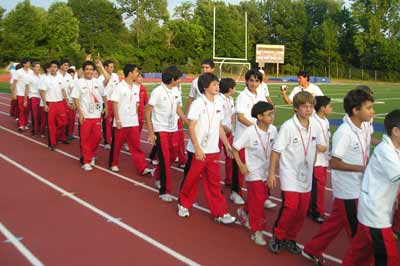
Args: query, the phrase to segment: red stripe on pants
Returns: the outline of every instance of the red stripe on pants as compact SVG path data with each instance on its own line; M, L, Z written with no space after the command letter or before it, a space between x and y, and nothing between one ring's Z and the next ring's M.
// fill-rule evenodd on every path
M397 206L394 213L393 222L393 231L396 232L400 232L400 194L399 192L397 202Z
M18 105L19 113L19 119L18 123L19 127L26 127L28 123L29 117L29 99L27 102L27 107L24 107L24 103L25 97L23 96L17 96Z
M140 148L140 144L139 127L135 126L136 127L126 127L119 129L114 127L114 137L112 143L112 148L110 152L111 156L110 160L111 162L111 166L117 166L119 162L119 156L122 145L126 141L128 144L132 159L133 159L134 165L138 173L141 174L147 166L144 153Z
M32 114L32 132L35 133L39 133L40 123L40 112L39 108L40 102L40 98L38 97L33 97L30 99L30 103Z
M75 126L76 114L76 110L68 106L66 107L67 121L67 132L66 130L67 136L72 136L74 132Z
M310 242L305 245L304 250L308 253L318 257L322 256L323 252L342 230L344 228L346 232L349 239L353 238L352 237L352 229L351 222L348 218L352 218L356 220L357 214L356 212L352 214L346 212L345 200L336 198L335 197L333 205L333 209L330 215L321 226L318 233L314 236ZM354 204L357 205L357 201L358 200L354 199ZM351 215L351 217L348 216Z
M223 150L225 157L225 184L231 184L232 182L232 175L233 159L228 157L227 154L227 152L221 140L219 142L219 146L221 153ZM228 141L232 146L233 142L233 138L232 133L227 133L229 134L226 134Z
M107 101L107 112L105 129L106 133L105 135L106 137L106 142L107 144L111 144L112 140L112 134L114 117L113 108L113 102L111 101Z
M66 140L65 131L65 127L67 123L67 119L66 114L64 101L61 101L57 102L48 102L48 123L49 135L50 145L55 147L57 140L64 141Z
M317 213L321 216L324 216L325 210L325 205L324 207L325 199L325 191L327 172L327 167L317 166L313 168L313 182L316 182L316 184L313 184L312 189L311 197L312 205L311 203L312 210L311 210L314 214Z
M86 118L80 126L80 139L81 153L83 160L83 164L87 164L91 162L92 158L96 156L95 155L97 149L101 141L101 119L99 118L88 119Z
M45 130L47 125L47 114L44 109L44 106L40 106L39 108L40 112L40 134L43 135L45 134Z
M171 170L170 168L174 158L172 157L174 148L173 144L175 140L174 139L175 132L156 132L157 140L157 152L159 163L156 168L155 173L155 179L160 181L161 186L159 190L160 195L163 194L171 194Z
M265 201L268 197L268 192L267 187L265 182L261 180L256 181L246 181L247 187L247 200L245 204L245 210L248 214L251 231L254 232L258 231L265 230L266 220L265 221L264 204Z
M195 154L191 154L192 158L190 168L186 176L183 181L179 196L179 203L186 208L191 208L197 197L198 186L200 175L203 185L203 189L207 203L213 217L220 217L227 213L227 204L225 198L221 192L219 165L218 161L219 159L219 153L215 153L211 154L206 154L204 161L196 160Z
M307 212L309 206L310 196L310 192L301 193L299 192L286 191L282 191L282 198L283 200L279 216L275 223L275 226L273 230L274 234L278 239L283 240L296 240L297 236L303 225Z
M387 228L379 229L371 228L359 223L357 228L357 232L355 236L352 240L350 249L347 252L343 261L343 266L367 266L371 265L388 266L399 266L399 254L397 250L397 246L395 242L391 228Z
M178 119L177 126L178 124L178 130L175 134L174 141L175 139L174 148L174 153L172 157L173 157L175 161L175 158L178 157L178 163L179 165L183 165L186 163L187 157L186 159L185 148L185 144L184 140L185 136L183 128L183 124L181 119Z
M12 116L16 118L20 117L19 116L18 102L17 99L12 99L10 103L10 116Z

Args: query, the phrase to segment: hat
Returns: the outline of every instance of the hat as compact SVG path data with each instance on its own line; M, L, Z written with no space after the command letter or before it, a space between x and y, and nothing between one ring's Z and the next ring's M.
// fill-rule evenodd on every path
M258 70L262 75L266 75L265 74L264 70L260 69Z
M267 102L261 101L259 101L253 106L251 111L251 115L253 118L257 118L257 115L260 114L264 113L266 111L272 110L274 109L273 105Z

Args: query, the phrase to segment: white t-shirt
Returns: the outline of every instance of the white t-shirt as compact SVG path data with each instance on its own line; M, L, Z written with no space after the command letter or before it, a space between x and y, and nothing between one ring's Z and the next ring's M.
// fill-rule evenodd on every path
M309 86L306 88L304 88L300 86L296 86L291 92L288 97L292 102L294 97L297 93L298 93L302 91L306 91L310 93L315 97L318 96L322 96L324 95L320 88L316 85L312 83L309 83Z
M69 73L65 73L65 75L64 75L60 72L57 73L59 74L62 79L64 84L63 85L65 91L69 102L72 103L72 99L71 94L74 87L74 81L72 77Z
M30 78L28 83L29 89L30 87L29 94L29 98L35 97L40 98L40 94L39 91L42 78L42 76L41 74L37 75L32 72L32 74L28 77Z
M56 102L63 101L63 96L62 92L64 89L64 84L62 79L60 75L57 74L54 76L50 74L48 75L44 75L41 81L40 90L46 91L46 101L49 102Z
M105 88L105 93L107 100L110 100L113 92L114 88L116 88L119 83L119 78L117 74L116 73L112 73L110 79L107 84ZM103 86L104 88L104 82L105 78L104 75L101 75L98 79L99 81Z
M249 171L249 175L245 177L246 181L256 181L261 180L265 181L267 180L269 165L269 160L273 144L278 134L276 127L272 125L270 125L267 132L263 131L256 125L246 128L243 134L233 143L233 147L237 150L245 149L245 160Z
M22 67L15 72L14 79L14 81L17 81L16 88L16 95L19 96L25 96L25 92L26 86L29 82L31 78L30 77L33 73L34 72L30 69L29 68L26 72Z
M222 125L228 128L232 131L232 116L235 112L234 101L232 97L230 95L228 99L224 94L220 93L220 94L216 96L216 100L217 99L222 103L223 107L223 109L224 117L222 121Z
M202 149L205 154L216 153L220 151L218 146L219 140L219 133L221 124L223 117L223 107L221 102L216 99L212 102L207 99L203 94L202 96L193 101L188 114L188 119L190 120L197 121L195 128L195 133L198 142ZM194 153L195 151L190 138L186 147L188 151Z
M111 101L118 102L118 112L122 127L133 127L139 125L138 119L137 108L139 104L139 99L140 101L139 95L140 87L134 84L131 89L125 80L122 80L113 91L111 97ZM114 127L116 127L116 119L114 119Z
M332 149L331 156L341 159L343 162L354 165L366 165L369 156L368 149L370 137L366 133L366 131L359 128L352 123L351 119L348 116L344 118L344 122L336 131L333 136L332 143ZM341 199L358 199L360 194L361 184L363 174L360 172L355 172L343 171L332 169L332 188L334 197Z
M181 105L181 98L179 88L175 87L168 89L165 84L161 84L154 89L151 93L148 104L153 107L151 120L152 118L153 128L155 132L175 132L178 130L177 123L178 116L177 111L177 107Z
M198 78L196 78L192 81L191 85L191 89L189 95L189 97L196 99L200 97L202 95L199 90L198 85Z
M329 150L330 142L329 144L330 136L331 136L330 129L329 120L325 118L323 119L318 116L316 112L314 112L312 116L312 118L316 124L320 127L322 134L323 143L321 145L325 146L327 148L326 152L317 152L317 156L316 160L315 165L316 166L328 167L330 158L329 155Z
M97 80L93 79L89 80L82 78L77 80L71 94L71 98L79 99L80 107L82 111L85 118L100 118L101 116L103 101L104 92L104 88L102 84Z
M266 98L270 96L270 94L268 86L265 82L261 82L261 83L257 89L257 91L259 91L263 93L264 93Z
M364 174L358 208L358 213L357 217L360 223L369 227L376 228L389 228L392 226L393 206L398 194L400 181L400 150L395 148L391 140L388 136L384 135L381 143L377 145L371 158Z
M249 89L245 88L238 96L236 100L236 113L239 114L239 113L244 114L245 118L252 122L255 124L257 120L251 116L251 110L254 105L255 104L260 101L266 101L264 93L260 93L258 90L256 94L251 93ZM236 116L236 120L235 137L239 137L242 133L247 127L247 126L238 121L238 116Z
M316 144L322 145L323 141L323 138L321 130L319 126L313 119L309 119L309 125L308 129L303 127L295 114L294 117L284 122L279 131L278 137L276 139L273 146L273 151L280 153L280 158L279 169L281 189L283 191L307 192L311 191L313 171L313 167L317 150ZM305 151L307 151L307 156L305 156Z
M16 71L15 69L11 69L10 72L10 84L13 84Z

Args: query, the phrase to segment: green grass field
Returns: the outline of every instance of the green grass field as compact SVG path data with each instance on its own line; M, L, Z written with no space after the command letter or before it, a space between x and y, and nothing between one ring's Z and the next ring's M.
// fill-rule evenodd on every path
M386 114L392 110L400 107L400 86L397 84L384 84L370 85L374 92L375 102L374 109L376 114L375 115L374 121L379 124L383 124L383 121ZM351 89L355 87L355 85L346 85L331 83L333 84L325 84L319 85L325 95L332 98L334 112L328 119L341 119L344 114L342 100L345 94ZM280 95L280 84L269 84L269 88L272 99L277 107L275 125L280 126L282 122L293 116L293 109L290 105L285 105ZM190 89L190 84L182 84L182 95L184 103L186 102ZM0 92L9 92L9 85L6 81L0 84ZM159 84L154 83L145 84L150 97L151 90ZM238 93L244 88L244 84L242 83L236 86ZM289 92L296 85L294 84L289 84ZM332 133L335 131L336 127L332 125ZM376 135L379 136L382 134L377 132Z

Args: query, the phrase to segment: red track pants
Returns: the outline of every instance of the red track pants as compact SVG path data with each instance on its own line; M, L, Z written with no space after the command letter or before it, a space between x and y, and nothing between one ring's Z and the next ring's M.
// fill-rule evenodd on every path
M17 99L13 100L13 98L10 103L10 116L17 118L19 117L19 114L18 103Z
M242 195L242 190L244 178L239 169L238 165L237 165L235 160L233 160L232 163L232 191L234 191L238 193L240 195ZM239 155L242 162L245 163L245 149L241 149L239 152Z
M309 205L310 196L310 192L301 193L299 192L286 191L282 191L282 203L281 208L279 212L278 217L275 223L273 231L277 239L282 240L296 240L297 236L303 225L307 212Z
M29 99L27 102L27 107L24 107L24 101L25 97L23 96L17 96L18 106L19 113L19 117L18 126L21 127L25 127L28 125L29 115L29 109L30 111L29 103Z
M47 124L47 113L45 111L43 106L41 106L39 107L40 113L40 134L43 135L45 134L45 132Z
M310 203L311 213L314 215L324 216L325 210L325 205L324 207L325 199L325 190L327 174L327 167L317 166L313 169L312 191L311 192L311 205Z
M204 194L213 217L220 217L227 213L227 203L221 191L219 167L219 153L207 154L206 153L204 161L197 160L194 153L189 152L187 165L189 166L189 170L182 182L179 197L179 201L182 206L186 208L191 208L196 200L198 189L200 175L202 180Z
M159 163L156 168L155 173L155 179L160 181L161 186L159 190L160 195L165 194L171 194L171 171L170 167L174 159L173 155L174 151L175 132L156 132L157 139L156 146Z
M182 165L186 163L185 144L185 140L184 142L185 136L183 128L183 124L181 119L179 119L178 122L178 130L175 134L174 141L175 139L174 146L174 151L172 158L175 160L176 157L178 157L178 161L179 165Z
M233 159L228 157L227 154L227 152L221 140L219 142L219 147L222 153L223 150L225 157L225 184L230 185L232 184L232 175ZM228 133L227 136L228 141L232 146L233 142L233 137L231 133Z
M40 123L40 98L38 97L32 97L30 100L31 113L32 127L32 132L33 134L37 134L39 133Z
M379 229L375 228L371 228L359 223L357 229L357 233L351 242L351 246L344 258L342 266L368 266L372 265L383 266L399 266L399 256L391 228L385 228Z
M58 140L61 141L65 141L66 139L65 133L65 129L67 122L67 118L66 114L64 101L60 101L58 102L48 102L48 118L49 140L49 145L54 146L55 146Z
M309 253L315 256L320 257L324 251L328 246L334 239L342 230L344 228L350 240L356 234L358 221L357 220L357 206L358 200L354 199L346 200L335 198L334 200L332 213L330 215L321 226L318 233L314 236L310 242L306 244L304 248L305 252Z
M113 129L113 135L110 154L109 162L110 166L118 166L119 162L119 156L122 145L126 141L128 144L132 159L133 159L134 165L138 173L141 174L147 166L145 159L145 153L141 150L140 145L139 126L134 127L127 127L119 129L115 127Z
M91 119L85 119L82 125L80 125L80 140L81 152L82 160L83 164L87 164L91 162L92 158L96 156L96 151L101 141L101 118L93 118Z
M76 110L72 108L70 108L67 104L66 106L67 122L66 131L66 135L70 137L71 136L73 135L75 127L76 117Z
M105 124L104 129L103 129L105 133L104 132L105 143L107 144L111 144L112 140L113 122L114 120L113 105L112 101L107 101L107 114L105 118Z
M266 184L264 181L259 180L259 181L246 181L247 187L247 200L244 208L248 215L251 231L254 232L258 231L265 230L266 220L265 221L264 204L265 201L268 197L268 192Z
M393 220L393 225L392 227L394 232L400 232L400 193L398 194L397 205L395 209Z

